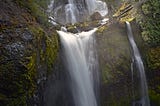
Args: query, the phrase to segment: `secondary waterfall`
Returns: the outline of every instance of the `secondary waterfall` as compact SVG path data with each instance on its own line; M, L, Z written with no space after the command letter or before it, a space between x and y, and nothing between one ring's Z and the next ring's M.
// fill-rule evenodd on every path
M94 29L87 32L83 32L74 34L69 32L61 31L57 31L60 37L60 38L63 48L65 56L64 58L66 59L65 63L69 72L69 73L71 80L71 87L75 104L75 106L97 106L96 96L95 91L95 85L98 85L99 80L98 76L98 64L94 45L95 45L94 33L97 29L98 28L94 28Z
M103 18L105 16L108 14L108 10L107 5L105 2L98 0L65 0L62 2L61 0L61 2L57 4L56 2L59 2L57 1L51 0L50 5L48 7L48 11L50 15L50 17L54 17L54 21L58 22L64 25L65 24L70 23L74 24L74 23L88 20L90 17L88 16L90 16L96 12L99 12Z
M133 32L132 34L131 26L129 22L126 22L127 28L127 32L129 41L132 48L132 50L134 58L134 62L136 66L138 69L140 76L140 86L141 98L140 102L141 106L150 106L149 98L148 93L148 88L146 79L144 67L139 51L133 37Z

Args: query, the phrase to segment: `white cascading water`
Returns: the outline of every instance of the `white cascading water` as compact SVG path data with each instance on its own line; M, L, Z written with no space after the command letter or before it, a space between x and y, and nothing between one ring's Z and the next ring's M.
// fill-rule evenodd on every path
M69 0L68 2L70 3L66 5L65 8L66 19L66 23L72 23L73 24L77 22L77 18L76 17L77 15L75 14L79 14L79 12L76 6L77 5L75 5L73 0Z
M104 16L108 14L108 8L106 3L102 1L98 0L88 0L84 1L86 2L89 14L91 15L95 12L98 12L102 15L100 16Z
M56 7L56 5L54 8L54 0L51 0L50 5L48 7L48 12L50 13L50 17L54 17L56 21L62 24L72 23L73 24L80 21L85 20L86 20L85 14L86 15L89 16L95 13L95 12L99 12L103 18L105 16L108 14L108 10L107 5L105 2L98 0L84 0L80 2L76 2L79 0L68 0L68 3L66 4L60 5ZM82 9L79 9L80 7ZM84 13L81 12L83 11ZM82 18L84 18L85 16L85 19ZM77 4L78 3L80 4ZM79 8L78 7L79 5Z
M126 22L127 28L127 30L128 38L132 48L134 59L135 64L138 69L140 76L140 88L141 88L140 90L141 94L141 98L140 102L139 102L141 106L150 106L150 103L148 93L148 88L146 78L144 67L143 62L140 55L139 51L133 37L133 32L132 34L131 26L129 22Z
M98 12L102 15L100 16L104 16L108 14L108 9L106 3L99 0L85 0L85 3L83 4L87 4L88 14L91 15L95 12ZM75 20L79 17L78 14L79 16L79 11L77 7L76 6L76 5L73 0L69 0L68 2L70 3L65 6L66 11L65 9L66 17L66 21L67 23L71 23L73 24L77 22L77 20Z
M74 34L69 32L65 32L64 28L63 27L63 31L57 31L60 37L61 42L63 47L66 60L67 68L69 70L69 74L71 79L71 87L75 104L75 106L97 106L97 103L94 88L95 81L99 79L94 77L99 75L94 75L98 73L98 64L96 59L95 50L95 46L94 48L95 42L94 37L94 33L97 29L98 28L94 28L94 29L87 32L82 32Z
M51 0L48 6L48 8L47 12L49 12L49 14L52 10L54 4L54 0Z

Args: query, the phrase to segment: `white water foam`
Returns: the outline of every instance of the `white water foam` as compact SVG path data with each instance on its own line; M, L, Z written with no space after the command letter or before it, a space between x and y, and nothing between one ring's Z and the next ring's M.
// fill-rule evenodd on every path
M96 79L94 74L97 74L98 68L97 66L98 62L97 62L94 50L94 47L95 43L93 33L98 29L96 28L87 32L83 32L75 34L67 32L61 31L57 31L60 37L61 42L64 49L64 52L66 60L67 68L69 72L69 74L71 78L71 87L74 99L75 105L76 106L97 106L96 96L94 89L94 83Z

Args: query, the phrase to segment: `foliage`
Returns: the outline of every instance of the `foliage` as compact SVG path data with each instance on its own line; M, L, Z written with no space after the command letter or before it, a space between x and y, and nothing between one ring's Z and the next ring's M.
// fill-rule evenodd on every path
M98 50L99 56L99 61L101 69L101 82L102 102L101 101L102 106L128 106L130 105L132 96L131 95L131 91L130 89L131 85L129 74L130 76L130 55L129 46L127 41L127 37L122 35L126 34L125 30L120 28L119 24L114 24L109 27L105 27L108 29L106 30L104 30L103 33L97 33L98 45L97 52Z
M107 29L107 26L103 25L105 26L101 26L97 31L99 33L103 33L103 31Z
M160 55L160 47L155 47L157 48L152 48L148 51L147 58L147 62L149 69L154 70L158 70L160 67L160 57L159 59Z
M145 16L143 19L143 20L140 24L141 26L143 31L142 34L143 39L148 43L151 47L160 46L160 30L159 32L160 26L160 1L158 0L149 0L142 5L142 10Z
M160 106L160 94L156 93L154 90L149 90L149 95L151 102L152 105L156 106Z
M118 17L120 15L123 10L125 10L125 8L129 5L131 5L126 2L124 2L121 6L113 16L114 17Z
M46 12L47 4L49 1L50 0L37 0L39 1L35 0L16 0L17 3L24 8L24 7L28 8L28 9L33 16L35 17L38 22L46 26L50 25L49 24L48 21L48 17Z
M51 72L52 67L56 58L58 50L58 43L57 32L55 30L51 30L51 32L48 32L48 33L44 31L45 30L40 27L35 28L34 26L30 26L30 28L35 35L36 43L38 45L35 45L37 48L38 53L39 51L38 55L39 53L40 63L38 64L46 64L47 66L47 72Z
M135 20L136 14L136 9L134 8L133 10L133 6L130 4L132 3L124 2L118 10L117 10L113 16L113 17L117 17L115 18L119 19L120 22L124 22L128 21L129 22L133 20L134 18Z
M34 75L30 73L32 72L26 71L25 72L25 67L22 67L22 66L18 68L18 64L13 61L9 61L0 65L0 81L1 85L0 100L0 105L15 106L24 106L26 105L27 95L30 95L30 97L33 93L32 89L34 88L32 82L33 84L33 82L30 75ZM19 65L21 64L20 62Z
M46 38L46 47L45 56L48 69L48 73L51 72L52 66L54 62L57 55L58 50L57 52L58 48L58 41L57 43L58 40L56 36L57 35L52 34L54 35L50 35L52 36Z
M151 71L155 71L160 69L160 62L159 58L160 50L159 45L160 47L160 30L159 32L160 26L160 13L159 15L160 11L160 1L158 0L150 0L146 1L142 6L142 9L143 15L140 15L142 16L138 18L138 21L141 27L142 31L142 37L146 44L149 46L147 51L146 52L146 57L147 69Z
M160 1L158 0L148 0L143 4L141 10L142 8L143 15L138 20L139 23L141 27L142 31L142 37L144 41L147 45L148 47L146 52L145 50L146 56L146 62L147 66L146 69L148 70L147 73L147 77L149 77L148 81L150 86L149 87L149 93L151 105L159 106L160 104L160 92L159 94L160 89L158 87L160 86L159 81L160 81L159 77L160 67L160 58L159 60L160 54L160 30L159 32L160 26Z
M37 80L39 77L39 68L44 67L44 73L47 73L47 71L45 67L49 67L48 71L50 71L55 61L57 55L58 49L58 42L56 33L54 29L51 30L48 26L47 16L44 10L43 9L48 5L44 5L42 4L48 1L46 0L19 0L11 1L13 0L9 1L1 1L6 3L8 3L13 6L12 7L8 6L8 9L5 10L6 12L5 16L9 17L11 19L8 21L6 21L10 24L5 24L5 23L0 26L0 32L2 37L5 36L5 39L0 39L0 40L4 42L0 42L0 106L30 106L30 103L36 102L33 98L34 95L36 95L35 92L38 88L37 84ZM8 45L14 43L21 42L24 50L20 51L18 50L16 51L17 55L12 55L8 49L4 48ZM12 14L10 11L13 8L18 8L13 14L22 13L12 17ZM12 37L9 35L16 35L16 37ZM26 34L27 38L25 39L24 37ZM21 19L19 23L18 19ZM14 3L16 2L17 4ZM37 21L34 20L36 19Z

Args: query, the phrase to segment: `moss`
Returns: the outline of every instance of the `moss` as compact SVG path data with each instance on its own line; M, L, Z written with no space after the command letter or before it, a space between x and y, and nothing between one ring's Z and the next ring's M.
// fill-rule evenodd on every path
M106 65L102 72L103 72L102 75L102 79L104 84L107 84L110 80L111 78L112 80L113 75L111 75L110 68L108 64L106 64Z
M0 82L2 86L1 87L0 102L1 100L0 106L1 104L1 103L5 106L5 105L8 106L25 106L27 103L26 104L27 98L26 94L27 95L28 94L27 89L24 88L28 85L25 84L29 82L22 76L26 74L24 71L19 71L20 69L16 68L18 69L15 68L17 64L13 61L9 61L7 62L0 65ZM24 67L22 67L21 70L25 70L24 69Z
M160 42L160 31L159 33L160 26L159 15L160 11L159 6L160 8L160 1L158 0L149 0L145 2L142 6L142 12L144 13L143 15L143 19L142 17L140 22L139 20L139 24L141 25L142 31L142 36L144 39L144 40L149 46L154 47L159 46Z
M106 27L108 26L104 25L98 29L97 31L98 33L102 33L108 28Z
M48 1L41 0L38 2L35 0L26 0L28 1L24 0L17 0L14 2L17 2L20 6L24 8L24 7L28 8L29 12L31 13L33 17L35 17L38 22L45 26L48 26L49 25L47 13L46 14L45 9L47 5L44 4L47 4Z
M27 99L26 96L23 96L19 98L15 98L9 99L8 104L5 106L27 106L26 99Z
M160 47L155 47L157 48L151 48L148 53L147 58L147 63L150 70L156 70L160 69L160 57L159 59L160 55Z
M17 60L10 61L6 61L5 63L6 57L2 56L0 56L0 62L4 62L4 63L0 65L0 80L4 88L0 88L5 90L3 91L1 91L0 97L0 101L2 104L0 103L0 105L7 106L25 106L29 103L26 102L29 101L33 96L37 87L36 82L38 71L38 61L37 61L39 57L37 56L40 54L42 54L43 59L40 59L40 63L42 61L44 61L44 56L45 58L44 52L42 49L42 44L45 36L45 32L44 31L40 26L36 25L37 26L28 26L27 30L29 30L32 34L34 37L33 41L28 45L30 45L30 49L29 50L27 49L24 54L26 54L27 55L22 58Z
M121 6L113 16L114 17L118 17L125 8L129 5L131 5L129 3L125 2L124 2Z
M145 3L145 4L142 5L142 8L143 12L145 15L150 14L151 10L150 12L150 5Z
M155 92L155 91L150 89L149 91L149 95L151 104L156 106L160 106L160 94Z
M35 37L35 40L37 41L35 41L37 45L35 45L37 48L38 53L40 57L40 64L46 64L48 69L47 68L47 72L51 72L52 67L57 56L58 50L58 38L57 34L55 30L53 30L49 33L45 32L41 27L36 27L36 28L32 26L30 26L30 28L32 31Z
M48 69L48 74L50 72L54 63L57 56L58 50L58 42L57 33L54 34L50 36L47 36L46 43L46 50L45 51L46 61Z
M77 33L78 32L77 29L76 25L71 25L67 26L67 31L74 33Z
M129 22L135 19L137 15L137 11L135 7L133 10L133 5L132 7L131 3L127 2L124 2L121 6L115 13L113 16L114 17L115 17L119 20L117 21L124 22L128 21Z
M6 12L5 16L9 17L9 21L2 20L0 27L0 32L5 35L6 35L4 41L8 41L7 42L2 44L0 48L1 48L0 57L0 106L27 106L31 104L29 103L35 102L33 98L33 96L38 88L37 83L36 83L39 73L39 67L49 67L48 70L51 70L57 55L58 49L58 44L57 35L54 30L49 29L48 24L47 16L44 10L42 9L48 6L44 4L49 0L38 0L40 1L32 0L13 0L11 1L4 1L5 3L11 5L11 8L8 8L4 13ZM13 57L5 48L5 46L9 43L17 42L21 41L25 49L23 52L23 56L19 57L17 56ZM31 39L29 40L24 40L23 37L23 33L27 30L31 35ZM12 9L12 7L18 9L12 14L16 14L13 16L11 13L10 9ZM14 37L10 37L10 33L11 35L16 34L19 36ZM47 74L47 70L44 70L44 74L46 72ZM17 15L18 13L22 13L21 15ZM20 54L19 50L17 53ZM16 2L17 4L14 3Z
M151 105L155 106L159 106L160 104L160 93L159 95L160 89L159 90L160 83L159 85L160 80L159 76L160 70L160 58L159 60L160 54L160 48L159 44L160 40L160 35L159 30L160 26L159 15L158 15L160 11L160 1L158 0L147 0L147 1L143 3L141 9L142 13L139 16L137 20L138 20L140 26L142 31L141 33L142 39L143 37L143 42L145 45L145 52L143 49L142 53L144 52L144 57L146 68L145 66L146 71L146 75L148 79L149 89L149 93L150 101ZM142 44L142 43L140 44L141 46ZM140 48L142 49L144 48Z
M26 64L27 72L27 73L23 75L26 80L28 81L27 84L29 88L28 89L28 93L26 94L30 97L29 98L34 94L36 88L36 84L37 72L37 64L36 59L37 61L37 57L36 53L33 53L32 56L31 56L27 58L29 61L27 65Z
M107 105L112 106L131 106L131 100L129 96L129 98L125 97L122 97L118 99L117 100L113 91L110 96L111 97L107 99L110 99L108 101L110 102L107 102L103 101L105 102L101 105L104 106L109 106Z
M26 64L25 68L26 66L26 70L25 72L15 76L17 76L17 78L13 80L11 80L11 79L6 82L12 82L10 83L14 85L9 86L8 89L13 89L13 93L9 96L7 97L6 104L8 106L27 106L27 100L31 98L35 92L36 86L36 76L37 72L35 66L36 68L36 57L34 53L31 57L28 57L26 61L28 60L30 61ZM21 63L21 64L25 65L22 63Z
M132 21L136 18L137 14L137 10L135 9L131 9L131 10L127 12L120 17L120 22L127 22L125 21L131 22Z
M0 102L2 100L6 100L7 99L6 95L0 93Z

